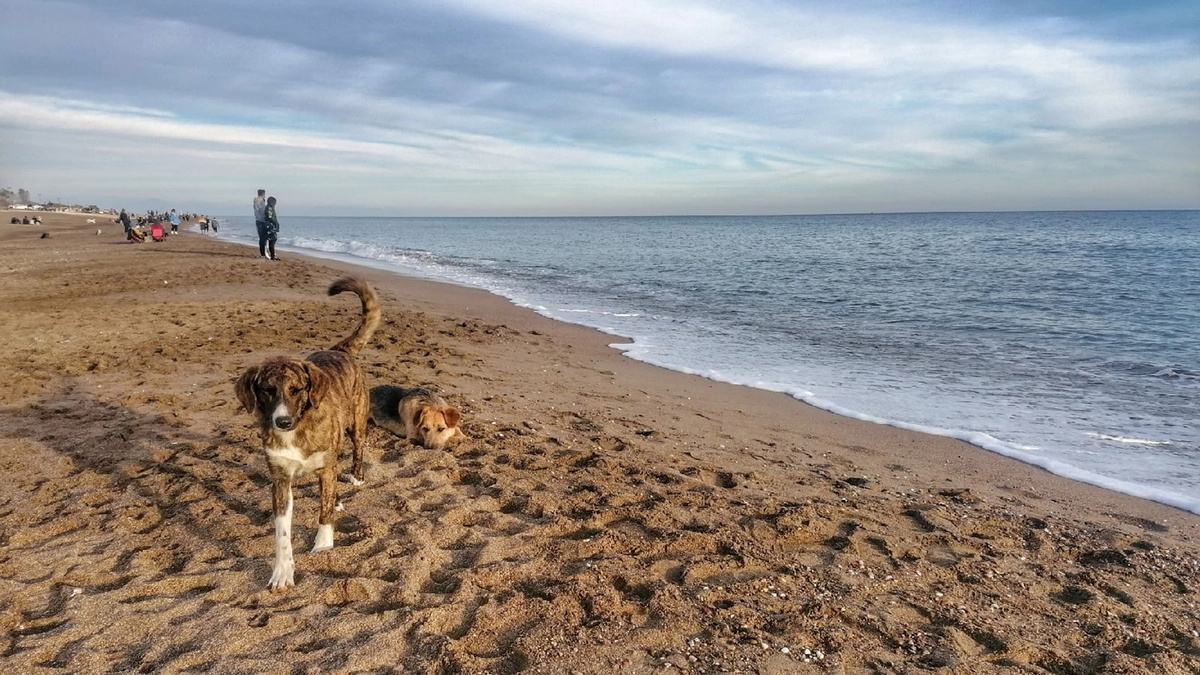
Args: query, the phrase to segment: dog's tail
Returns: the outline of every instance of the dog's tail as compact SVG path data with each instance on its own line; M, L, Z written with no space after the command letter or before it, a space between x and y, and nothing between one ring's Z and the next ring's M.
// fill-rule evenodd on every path
M361 322L352 334L332 347L331 350L344 352L352 356L357 355L370 339L380 322L380 310L377 296L373 288L364 282L351 277L344 277L332 283L327 292L331 296L347 291L352 291L361 298L363 313Z

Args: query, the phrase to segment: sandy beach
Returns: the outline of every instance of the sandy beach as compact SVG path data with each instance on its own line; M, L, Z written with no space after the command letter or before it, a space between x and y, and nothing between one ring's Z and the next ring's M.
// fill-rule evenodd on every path
M633 361L611 347L613 336L547 319L485 292L292 255L279 262L260 260L254 250L187 231L162 243L129 244L109 217L45 214L42 227L9 225L10 212L0 212L0 332L8 346L0 371L0 667L6 673L837 673L1200 674L1200 516L1064 479L958 441L839 417L779 394L715 382ZM355 298L325 296L327 284L349 270L379 291L384 322L359 359L369 385L427 386L463 411L466 441L445 452L419 449L373 426L366 485L339 484L346 508L335 525L335 548L311 555L318 501L314 479L299 480L295 506L296 586L281 593L266 590L273 560L270 483L252 419L237 404L232 385L242 369L274 354L301 357L347 336L360 312Z

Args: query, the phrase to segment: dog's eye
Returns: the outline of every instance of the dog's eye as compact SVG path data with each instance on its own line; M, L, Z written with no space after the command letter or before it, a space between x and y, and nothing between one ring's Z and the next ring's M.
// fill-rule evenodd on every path
M438 427L437 431L440 432L441 432L445 431L445 427Z

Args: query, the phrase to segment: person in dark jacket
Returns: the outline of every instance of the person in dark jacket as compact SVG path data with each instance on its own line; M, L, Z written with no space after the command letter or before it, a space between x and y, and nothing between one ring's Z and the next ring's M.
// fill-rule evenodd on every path
M275 247L280 226L277 217L275 206L277 202L276 198L272 196L267 199L265 211L264 215L265 219L266 242L268 247L269 257L272 260L280 260L275 252Z

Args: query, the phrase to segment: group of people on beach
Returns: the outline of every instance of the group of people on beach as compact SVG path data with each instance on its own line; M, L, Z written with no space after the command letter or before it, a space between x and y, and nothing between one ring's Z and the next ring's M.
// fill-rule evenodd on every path
M265 189L258 189L257 194L253 201L253 207L257 232L259 237L259 244L260 258L272 260L280 260L275 251L279 228L279 224L276 214L275 206L278 200L273 196L267 197Z
M190 213L178 214L174 208L169 211L148 211L142 215L133 216L126 209L122 209L116 220L123 226L127 240L138 243L145 241L147 234L145 228L162 227L165 223L170 225L170 234L178 234L180 222L196 221L202 232L212 231L215 235L219 230L219 222L213 217ZM275 208L277 201L274 196L267 197L265 189L258 189L253 204L256 227L258 233L260 258L279 261L275 248L280 227Z
M201 224L202 231L208 231L210 227L215 234L218 230L219 225L215 218L207 217L192 213L179 214L174 208L169 211L157 211L151 210L141 215L133 216L125 209L121 209L116 221L122 225L127 240L136 243L144 242L147 236L147 228L153 234L157 226L164 236L167 232L162 228L169 227L169 234L178 234L180 223L195 221ZM156 241L162 239L155 236Z

